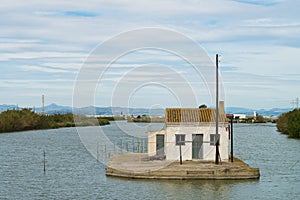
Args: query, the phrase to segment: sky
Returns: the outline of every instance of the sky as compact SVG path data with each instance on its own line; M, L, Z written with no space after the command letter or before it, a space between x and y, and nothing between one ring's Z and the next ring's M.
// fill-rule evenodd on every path
M11 0L0 2L0 104L11 104L26 107L41 106L42 95L45 95L45 103L72 106L74 101L74 94L76 83L80 74L92 55L99 49L106 47L104 54L108 52L112 55L123 47L137 42L134 37L114 46L104 44L122 36L130 31L151 28L173 31L190 39L198 44L210 59L210 70L214 70L215 55L220 54L219 70L222 89L220 97L227 107L243 107L256 109L280 107L285 108L294 106L290 103L300 96L300 67L298 59L300 52L300 0L179 0L155 0L151 1L137 0L125 1L103 0L72 1L56 0L44 2L33 0L24 1ZM137 49L127 52L112 60L110 66L103 67L109 60L96 61L92 74L102 70L103 75L97 78L97 85L93 90L94 106L121 106L157 108L185 106L194 107L203 104L214 107L214 92L207 89L207 80L196 73L195 69L174 52L168 51L174 45L184 48L185 44L171 39L160 42L169 44L165 49ZM148 35L144 32L139 38L157 40L162 39L161 35ZM82 92L81 100L86 98ZM189 101L195 97L195 101Z

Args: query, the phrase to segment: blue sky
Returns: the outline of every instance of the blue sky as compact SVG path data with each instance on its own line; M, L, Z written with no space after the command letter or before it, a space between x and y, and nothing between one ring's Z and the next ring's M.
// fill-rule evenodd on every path
M300 88L300 68L298 58L300 54L300 16L299 12L300 0L213 0L207 1L183 0L147 1L140 0L126 1L99 1L93 0L83 1L52 1L42 2L33 0L23 1L11 0L0 4L0 87L1 95L0 104L17 104L21 106L41 106L41 96L45 94L46 104L55 103L65 105L72 105L74 84L80 69L91 53L98 45L121 33L132 30L147 27L156 27L173 30L181 33L194 40L203 47L213 62L216 53L221 54L220 63L220 72L224 89L224 99L227 106L255 108L292 107L291 102L299 96ZM122 57L114 63L99 83L95 96L95 106L111 106L111 98L112 92L126 73L148 63L150 70L142 72L138 71L133 72L135 76L159 77L164 80L179 75L190 82L198 97L197 104L205 103L213 106L204 83L179 59L171 55L157 51L140 51ZM131 107L160 107L179 106L174 95L164 88L153 84L141 88L132 95L132 99L125 100ZM171 70L161 70L160 65L169 66ZM179 88L183 84L179 81L173 85Z

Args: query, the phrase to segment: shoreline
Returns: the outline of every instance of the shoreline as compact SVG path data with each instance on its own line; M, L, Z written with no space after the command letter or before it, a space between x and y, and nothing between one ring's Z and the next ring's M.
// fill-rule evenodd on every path
M32 131L47 130L51 130L60 129L69 128L84 127L89 127L102 126L106 126L111 124L109 123L110 124L100 125L89 125L75 126L77 125L73 126L66 126L54 128L38 129L34 129L22 130L7 132L0 132L0 134L8 134L12 133L27 132Z
M22 110L10 110L0 113L0 133L7 133L24 131L37 130L43 130L61 128L67 127L86 126L99 126L110 124L109 120L105 119L90 117L83 115L75 115L71 113L65 114L56 114L50 115L42 114L38 114L29 109L24 109Z

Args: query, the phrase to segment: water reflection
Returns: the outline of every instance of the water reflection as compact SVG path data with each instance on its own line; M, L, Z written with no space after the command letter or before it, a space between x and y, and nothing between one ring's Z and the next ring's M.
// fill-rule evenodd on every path
M150 180L134 179L107 177L107 183L115 185L127 185L128 189L133 189L139 192L141 196L145 196L153 197L153 199L161 198L168 199L230 199L234 196L234 192L235 188L239 188L240 186L253 185L260 183L258 180ZM120 191L125 197L129 197L130 193ZM151 188L148 187L151 186Z

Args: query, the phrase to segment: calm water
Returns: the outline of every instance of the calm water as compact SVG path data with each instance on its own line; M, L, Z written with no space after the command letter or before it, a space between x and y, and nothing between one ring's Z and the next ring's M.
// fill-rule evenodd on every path
M300 199L300 140L287 139L284 135L277 133L275 125L243 125L237 124L235 128L235 155L254 167L259 167L261 171L261 180L243 181L172 181L150 180L140 180L109 178L105 176L105 166L96 160L83 146L78 136L75 128L68 128L53 130L33 131L4 134L0 134L0 199L187 199ZM105 127L106 132L113 131L111 140L128 139L126 135L116 128L116 124L112 124ZM46 151L47 169L46 175L43 171L43 151ZM93 131L96 127L84 127L89 132ZM126 128L137 128L127 123Z

